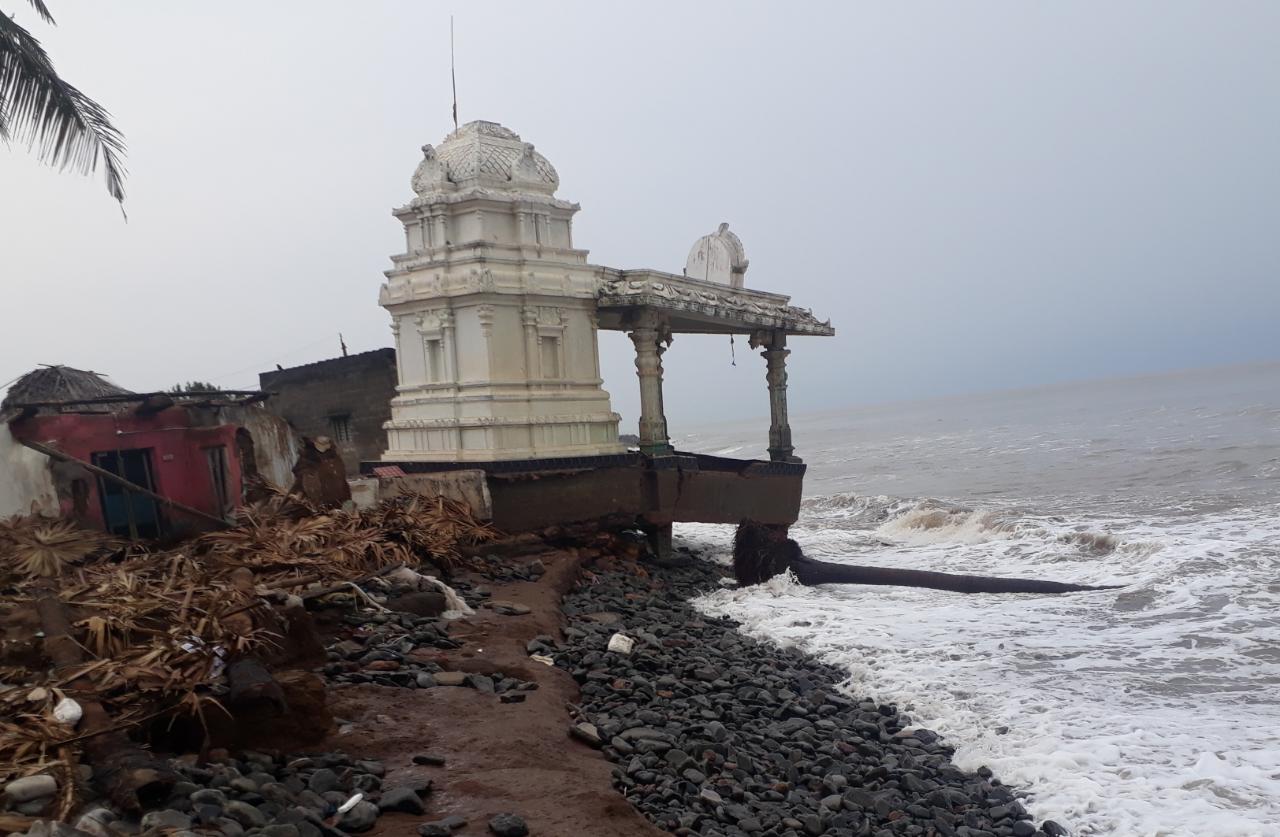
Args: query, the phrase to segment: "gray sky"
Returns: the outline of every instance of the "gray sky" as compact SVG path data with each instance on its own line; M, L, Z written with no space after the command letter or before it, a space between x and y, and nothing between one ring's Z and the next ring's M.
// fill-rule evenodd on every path
M461 119L498 120L534 143L559 168L562 197L582 203L574 238L598 264L679 271L692 241L727 220L743 239L751 262L747 286L788 293L839 328L837 338L793 340L791 405L800 410L1280 357L1280 95L1280 5L1272 3L661 3L642 3L455 3ZM448 4L392 2L52 2L59 28L40 25L23 0L2 3L43 40L63 75L112 110L129 143L127 225L100 181L46 170L20 149L0 150L0 384L40 363L66 363L109 373L120 385L145 390L196 377L228 386L256 386L256 372L335 355L339 330L353 351L390 345L389 318L376 303L379 282L404 236L389 210L412 197L408 182L424 142L438 143L449 130ZM713 418L767 414L763 362L738 341L735 368L726 339L680 337L665 358L671 431ZM602 334L606 383L632 432L637 401L629 341Z

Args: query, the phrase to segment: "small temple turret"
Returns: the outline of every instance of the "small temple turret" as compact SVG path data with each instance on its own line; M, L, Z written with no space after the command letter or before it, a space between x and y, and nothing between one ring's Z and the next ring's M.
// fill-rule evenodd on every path
M417 197L393 213L405 229L405 252L393 257L379 301L391 314L400 377L391 408L385 460L473 462L618 454L626 450L618 441L619 416L613 412L600 376L595 311L599 283L595 269L587 265L587 252L573 247L572 220L580 206L555 197L560 177L548 159L512 131L494 122L474 121L453 132L437 147L427 146L410 183Z

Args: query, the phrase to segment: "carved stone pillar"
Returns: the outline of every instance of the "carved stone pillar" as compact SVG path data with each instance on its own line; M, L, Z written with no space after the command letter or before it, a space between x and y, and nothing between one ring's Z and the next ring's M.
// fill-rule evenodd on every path
M456 386L459 379L459 372L456 353L456 321L453 311L449 309L443 309L441 316L441 327L444 370L447 381Z
M522 323L525 339L526 379L531 387L534 380L542 377L540 363L537 327L538 323L536 307L526 305L522 310Z
M771 417L768 449L771 461L790 462L801 462L795 455L788 415L786 358L791 354L786 348L786 335L784 331L757 332L751 337L752 348L763 348L762 355L766 362L766 377L769 393Z
M640 385L641 411L639 426L639 446L642 452L652 456L671 454L673 449L669 442L666 421L663 411L661 350L659 342L664 336L664 330L658 317L654 312L644 311L637 319L629 336L636 348L636 367Z

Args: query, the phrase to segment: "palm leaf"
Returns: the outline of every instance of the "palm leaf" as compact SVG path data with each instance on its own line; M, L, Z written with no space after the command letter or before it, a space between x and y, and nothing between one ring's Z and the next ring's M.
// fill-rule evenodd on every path
M36 150L39 159L61 169L70 168L83 174L93 173L102 164L109 194L123 205L125 168L123 163L124 143L122 135L111 123L109 113L101 106L58 76L48 55L35 37L8 16L0 13L0 140L14 138ZM48 11L41 0L31 0L39 15L51 21Z
M45 3L41 0L28 0L34 8L39 16L48 24L55 25L56 23Z

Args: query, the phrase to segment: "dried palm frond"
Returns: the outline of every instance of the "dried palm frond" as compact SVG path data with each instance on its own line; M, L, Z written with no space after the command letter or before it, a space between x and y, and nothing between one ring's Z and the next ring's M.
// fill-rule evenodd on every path
M228 658L265 649L276 641L255 588L289 586L300 578L329 587L351 582L397 564L415 564L430 560L445 571L457 564L460 546L487 541L498 535L492 527L475 519L466 505L439 497L403 496L366 510L336 510L322 513L279 490L264 490L265 501L240 513L237 527L200 536L175 550L149 553L137 547L113 552L109 561L102 558L116 541L63 523L28 519L0 524L0 571L14 575L19 598L30 600L52 586L33 570L50 567L62 573L55 595L74 615L74 638L88 655L85 664L59 672L11 665L0 672L0 682L23 685L0 691L0 780L70 762L77 752L74 740L50 715L56 690L74 682L89 689L119 723L140 722L161 712L188 711L200 716L211 699L206 686ZM44 687L49 694L37 704L26 699L33 687ZM26 546L34 540L46 551L33 558ZM253 575L248 587L239 578L247 568Z
M66 569L105 549L120 545L117 541L101 533L82 528L69 521L30 516L11 519L0 524L0 571L27 577L54 577L62 575Z

